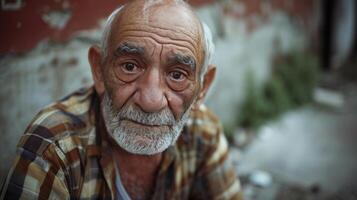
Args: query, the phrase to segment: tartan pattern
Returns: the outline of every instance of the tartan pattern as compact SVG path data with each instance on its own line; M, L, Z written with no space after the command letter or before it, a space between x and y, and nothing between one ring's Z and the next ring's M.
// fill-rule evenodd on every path
M17 155L2 188L0 199L115 199L115 171L107 134L105 130L99 108L99 99L93 87L79 90L58 102L48 106L39 113L30 124L21 138L17 147ZM207 108L203 107L197 111L193 111L176 144L164 151L163 160L158 173L152 199L241 199L240 185L234 171L227 158L228 152L228 146L218 119Z

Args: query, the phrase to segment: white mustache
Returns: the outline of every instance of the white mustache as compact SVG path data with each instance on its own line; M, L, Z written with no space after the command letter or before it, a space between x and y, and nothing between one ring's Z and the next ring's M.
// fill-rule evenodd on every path
M157 113L147 113L141 110L140 108L131 105L127 106L124 106L118 114L117 117L118 115L119 120L129 120L143 124L148 125L154 125L158 126L169 125L174 125L176 121L171 111L167 108Z
M118 121L127 120L133 121L141 124L153 126L171 126L175 124L176 122L175 118L173 114L168 107L164 109L159 112L153 113L148 113L143 111L138 107L131 105L123 105L125 106L121 108L119 112L115 112L116 109L112 108L111 109L113 115Z

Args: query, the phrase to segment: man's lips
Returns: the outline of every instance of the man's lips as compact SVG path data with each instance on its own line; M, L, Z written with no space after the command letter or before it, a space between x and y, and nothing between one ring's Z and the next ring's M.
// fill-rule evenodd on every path
M168 126L170 125L164 124L149 124L140 122L130 119L123 119L123 121L126 121L136 124L147 127L161 127Z

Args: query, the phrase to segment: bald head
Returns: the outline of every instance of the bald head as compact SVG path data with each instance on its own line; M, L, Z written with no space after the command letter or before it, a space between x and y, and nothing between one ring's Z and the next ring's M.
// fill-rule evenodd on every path
M104 60L114 47L117 36L123 32L123 27L127 28L125 34L138 34L139 31L145 31L159 33L163 40L166 38L171 39L173 38L180 41L183 41L193 54L197 55L197 63L200 67L201 75L205 72L209 63L214 50L210 31L208 27L201 22L188 4L181 0L134 0L117 9L111 14L106 23L101 44ZM153 36L151 36L153 40L158 39ZM138 30L138 24L140 28Z
M132 21L140 21L148 23L156 22L160 22L164 26L172 23L176 23L172 25L191 25L192 21L196 23L195 25L199 24L197 17L187 3L181 0L134 0L125 5L124 7L118 15L118 17L123 16L121 15L132 17L125 20Z

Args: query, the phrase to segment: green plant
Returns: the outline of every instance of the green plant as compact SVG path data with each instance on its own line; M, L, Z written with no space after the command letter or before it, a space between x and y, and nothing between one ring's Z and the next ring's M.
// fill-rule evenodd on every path
M250 129L257 129L266 122L277 117L282 113L310 102L313 100L313 92L317 81L318 73L318 64L316 59L313 55L300 51L292 51L284 55L279 55L274 59L272 76L261 89L257 88L254 80L254 76L252 72L248 72L246 82L246 97L238 113L237 120L238 126Z

